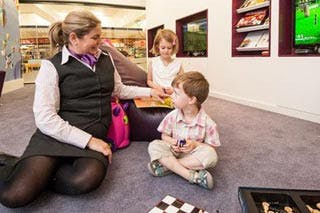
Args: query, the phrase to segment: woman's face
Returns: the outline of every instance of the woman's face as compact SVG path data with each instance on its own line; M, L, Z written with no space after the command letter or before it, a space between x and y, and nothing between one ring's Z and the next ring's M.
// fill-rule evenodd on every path
M78 54L87 54L96 55L101 42L101 27L99 24L96 28L92 29L89 33L85 35L81 38L76 38L76 42L75 45L73 45L75 49L74 51Z

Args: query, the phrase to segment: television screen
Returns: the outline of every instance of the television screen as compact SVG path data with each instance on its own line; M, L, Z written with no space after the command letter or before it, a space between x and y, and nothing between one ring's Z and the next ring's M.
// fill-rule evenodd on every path
M295 21L295 26L294 41L295 47L306 46L313 47L320 44L320 0L295 0L295 15L294 13Z
M207 51L207 20L205 17L204 19L200 19L195 21L189 22L183 25L183 52L188 55L193 56L205 56Z

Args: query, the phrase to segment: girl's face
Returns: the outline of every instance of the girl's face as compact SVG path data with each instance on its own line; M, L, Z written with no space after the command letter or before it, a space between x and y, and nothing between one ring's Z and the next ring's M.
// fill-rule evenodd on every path
M159 50L160 56L164 58L165 59L171 58L171 57L173 54L173 44L164 39L161 39L159 43Z
M92 29L89 33L85 35L81 38L77 38L76 36L76 40L75 44L77 45L73 45L77 54L87 54L96 55L98 51L98 47L100 46L101 40L101 27L99 24L96 28Z
M172 95L171 95L175 108L182 109L186 106L190 104L191 98L186 94L185 93L182 86L182 83L180 83L178 87L174 87L173 90L174 91Z

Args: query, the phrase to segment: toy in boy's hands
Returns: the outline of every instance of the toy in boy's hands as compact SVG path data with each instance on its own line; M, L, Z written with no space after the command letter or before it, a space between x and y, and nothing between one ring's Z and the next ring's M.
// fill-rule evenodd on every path
M177 146L181 148L182 147L186 144L186 140L184 139L180 140L177 140Z

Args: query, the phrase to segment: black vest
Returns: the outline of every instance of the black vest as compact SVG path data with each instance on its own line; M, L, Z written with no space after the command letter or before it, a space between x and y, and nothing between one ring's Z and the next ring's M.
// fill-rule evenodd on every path
M83 64L73 57L69 57L69 59L65 64L61 65L62 54L60 52L51 59L50 60L56 68L59 78L60 100L60 108L58 113L64 121L68 121L72 125L82 129L89 127L94 124L100 122L108 129L111 119L111 97L114 87L114 68L110 58L108 55L101 54L97 62L95 73Z

